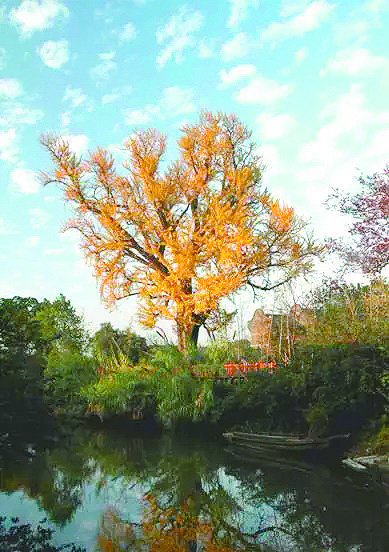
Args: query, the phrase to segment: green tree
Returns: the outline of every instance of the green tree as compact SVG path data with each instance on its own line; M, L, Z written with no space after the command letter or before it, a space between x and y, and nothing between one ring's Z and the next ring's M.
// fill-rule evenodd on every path
M42 349L43 343L40 325L35 316L41 308L41 304L37 299L30 297L25 298L16 296L12 298L4 298L0 299L0 354L5 354L10 355L18 352L21 353L32 354Z
M110 323L102 323L99 329L95 333L92 339L94 348L109 357L116 356L120 353L124 354L128 359L131 364L137 364L140 360L148 351L148 346L145 338L129 330L130 329L121 330L113 328Z
M36 315L36 320L39 321L41 334L46 343L48 351L54 348L61 349L68 349L82 354L86 349L89 342L89 337L84 325L83 318L76 311L69 300L61 293L53 302L46 299L42 302L39 310Z
M319 344L370 344L387 345L389 333L389 291L388 284L383 280L375 280L368 285L350 284L336 280L326 280L312 292L308 300L311 307L316 311L316 323L308 328L304 341Z
M45 342L41 335L40 323L36 319L36 314L42 306L37 299L30 297L25 298L17 296L11 298L0 299L0 376L1 380L0 391L5 397L9 397L10 390L16 393L29 394L35 395L41 391L42 383L42 375L45 363Z

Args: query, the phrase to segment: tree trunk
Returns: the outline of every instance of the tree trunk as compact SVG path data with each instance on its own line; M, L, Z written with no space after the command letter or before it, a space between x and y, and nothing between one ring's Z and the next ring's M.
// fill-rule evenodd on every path
M191 336L191 341L196 348L197 350L199 332L201 325L199 324L195 324L192 329Z

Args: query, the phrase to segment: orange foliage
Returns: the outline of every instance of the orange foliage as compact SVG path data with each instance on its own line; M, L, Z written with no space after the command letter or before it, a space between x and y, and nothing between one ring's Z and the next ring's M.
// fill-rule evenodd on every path
M132 545L137 541L131 524L120 519L119 512L114 509L109 509L104 512L101 518L99 532L97 539L97 549L102 552L119 552L124 549L128 550L130 545Z
M125 165L128 175L118 175L112 156L101 147L86 160L77 160L63 140L53 137L42 138L43 145L48 149L55 164L55 174L46 176L46 183L52 180L60 181L63 186L65 201L71 204L76 216L65 227L80 230L84 253L94 267L103 299L109 306L119 299L137 293L141 298L140 321L151 328L159 317L175 321L183 348L194 327L202 324L210 313L218 309L220 300L248 283L255 289L270 289L309 269L313 257L320 250L302 231L305 224L296 218L291 208L281 206L261 187L262 165L249 131L236 117L220 114L202 113L198 124L185 126L178 142L180 158L161 175L159 166L166 149L166 137L153 130L135 133L126 143L128 161Z
M145 501L145 508L143 526L143 535L149 552L189 552L191 543L201 543L201 550L204 552L230 552L243 549L218 541L212 521L194 513L190 498L178 508L170 507L172 508L162 509L155 498L149 495Z

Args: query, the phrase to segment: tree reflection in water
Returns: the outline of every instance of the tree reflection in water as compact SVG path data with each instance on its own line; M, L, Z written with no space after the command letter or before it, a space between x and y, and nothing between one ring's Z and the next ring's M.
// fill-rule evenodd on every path
M54 443L50 450L46 443L35 445L35 454L23 457L21 451L27 446L7 447L7 455L0 456L1 490L8 494L21 489L38 504L57 525L71 524L79 512L87 512L91 493L97 495L101 504L114 503L117 507L106 508L100 519L89 517L98 532L97 546L100 551L121 552L125 550L144 552L219 552L223 551L292 552L387 552L389 548L389 499L379 487L374 488L364 476L344 473L321 466L291 464L288 469L267 458L257 459L253 465L247 464L246 459L235 459L213 441L176 438L166 435L156 438L136 438L111 432L81 430L73 432L65 447ZM91 488L88 501L85 495L85 487ZM143 509L127 505L143 503Z

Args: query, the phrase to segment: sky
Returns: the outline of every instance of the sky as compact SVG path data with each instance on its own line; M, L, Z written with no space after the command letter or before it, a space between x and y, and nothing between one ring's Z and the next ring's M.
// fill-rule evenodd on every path
M71 212L63 203L61 191L54 184L41 187L39 173L54 168L38 140L42 134L53 133L65 137L79 156L102 146L112 152L119 164L123 161L122 142L136 129L153 127L169 135L168 159L176 159L175 143L183 124L195 123L202 109L236 114L251 129L266 167L262 182L270 192L308 220L317 239L344 235L347 230L345 218L326 209L323 203L334 186L352 194L359 190L358 175L380 172L389 161L389 0L200 0L183 2L170 0L0 0L0 297L30 296L52 300L62 292L83 316L92 330L105 320L117 327L131 326L137 332L136 299L123 301L113 313L102 306L92 268L85 263L75 231L61 231ZM247 320L260 305L246 297L241 304Z

